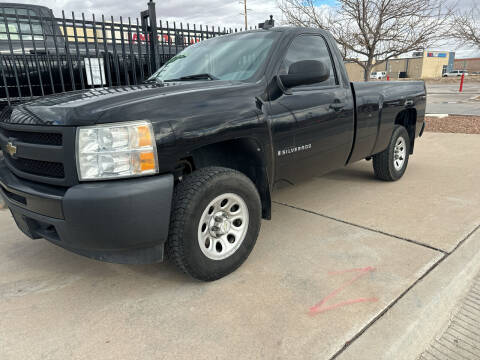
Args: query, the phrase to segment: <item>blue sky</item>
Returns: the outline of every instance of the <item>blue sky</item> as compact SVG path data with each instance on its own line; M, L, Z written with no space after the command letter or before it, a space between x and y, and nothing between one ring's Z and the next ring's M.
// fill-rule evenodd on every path
M317 6L323 5L334 6L338 3L337 2L336 0L314 0L314 4Z

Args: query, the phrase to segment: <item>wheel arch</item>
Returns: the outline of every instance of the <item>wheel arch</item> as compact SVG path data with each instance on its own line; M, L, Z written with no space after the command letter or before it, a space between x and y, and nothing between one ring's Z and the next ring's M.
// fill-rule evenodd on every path
M270 182L268 164L267 151L257 139L250 137L244 137L224 141L207 144L189 151L188 155L179 160L179 164L186 161L191 171L210 166L219 166L234 169L239 171L246 175L256 186L260 196L262 204L262 218L269 220L271 219L271 203Z
M413 154L415 141L415 135L417 119L417 111L414 107L400 111L397 115L395 119L395 125L401 125L406 128L410 139L410 154Z

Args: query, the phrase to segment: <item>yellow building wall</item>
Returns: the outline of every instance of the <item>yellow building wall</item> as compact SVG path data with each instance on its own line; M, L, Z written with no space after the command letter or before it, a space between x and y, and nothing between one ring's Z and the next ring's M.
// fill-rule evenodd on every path
M374 66L373 71L386 71L388 76L392 79L399 79L399 72L407 72L407 78L420 79L422 72L423 62L423 58L403 58L401 59L391 59L381 64Z
M359 64L352 62L345 62L345 65L347 73L349 77L350 81L356 82L365 80L364 79L364 70Z
M436 57L428 57L426 51L423 57L395 59L391 59L387 62L382 63L373 67L372 72L386 71L390 79L399 79L399 72L407 72L407 78L412 79L424 79L441 78L442 76L443 67L448 65L449 60L447 55L447 58ZM349 78L353 81L364 81L364 71L362 67L356 63L350 62L346 62L345 64Z
M443 67L448 65L449 60L448 56L444 58L438 57L427 57L427 52L424 53L421 78L424 79L441 78L442 76Z
M410 58L412 59L408 59L408 69L407 74L408 78L415 79L421 79L422 77L423 62L423 58Z
M400 71L401 72L407 71L407 77L415 79L420 79L421 77L423 60L422 58L412 58L408 59L394 59L388 61L388 72L387 69L387 62L377 65L372 68L372 72L376 72L387 71L388 76L392 79L398 79ZM350 62L345 63L345 64L349 78L353 81L364 81L364 70L360 65ZM406 70L408 65L408 71Z
M374 65L372 69L372 72L379 72L386 71L386 63L382 63L378 65Z

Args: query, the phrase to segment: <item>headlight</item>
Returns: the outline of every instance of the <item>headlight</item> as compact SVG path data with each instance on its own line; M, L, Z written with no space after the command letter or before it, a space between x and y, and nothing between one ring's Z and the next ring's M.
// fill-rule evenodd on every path
M158 164L155 140L151 123L146 121L139 121L77 128L77 135L76 151L77 159L77 168L80 181L133 177L154 174L158 172Z

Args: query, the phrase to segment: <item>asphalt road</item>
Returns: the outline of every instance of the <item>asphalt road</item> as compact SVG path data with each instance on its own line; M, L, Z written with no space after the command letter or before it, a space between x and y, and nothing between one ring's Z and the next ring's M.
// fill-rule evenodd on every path
M427 114L445 114L468 115L475 115L480 116L480 82L476 82L472 83L465 83L464 88L462 93L459 92L459 84L449 85L427 85Z
M273 220L264 222L256 247L247 262L232 275L213 283L196 282L180 273L170 264L131 266L101 263L72 254L43 240L32 241L19 232L7 210L0 210L0 356L1 360L20 359L190 359L330 359L337 356L356 359L379 359L378 353L397 359L397 355L388 352L387 339L404 339L413 317L419 320L435 299L435 309L441 309L439 301L456 299L448 284L462 284L468 276L446 281L459 271L446 267L456 254L467 253L458 260L464 272L468 267L468 255L479 260L480 244L480 214L479 169L480 136L474 135L427 133L418 143L404 178L394 184L374 179L371 163L364 161L326 176L280 189L274 195ZM442 285L428 285L441 268L446 272L436 275ZM405 344L422 338L425 347L431 340L414 335ZM428 286L419 296L414 292ZM407 346L402 343L401 352L405 353ZM476 250L467 247L478 243ZM377 350L376 356L367 352ZM429 313L428 318L439 319ZM406 328L398 328L403 321Z

